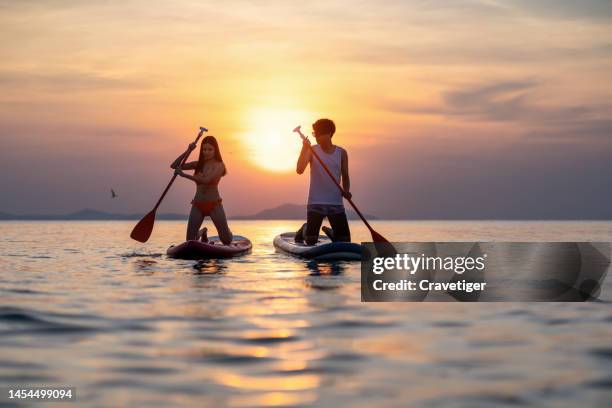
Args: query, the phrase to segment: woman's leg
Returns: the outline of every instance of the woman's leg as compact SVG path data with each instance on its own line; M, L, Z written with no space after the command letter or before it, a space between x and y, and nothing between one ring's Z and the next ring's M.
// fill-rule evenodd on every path
M218 235L221 240L225 245L229 245L233 239L233 235L228 226L226 216L222 204L218 204L211 212L210 216L217 230Z
M207 231L207 227L203 227L205 228L200 229L197 235L197 240L207 243L208 242Z
M190 213L189 218L186 235L186 240L196 240L197 238L199 229L202 224L204 217L199 209L194 206L192 206Z

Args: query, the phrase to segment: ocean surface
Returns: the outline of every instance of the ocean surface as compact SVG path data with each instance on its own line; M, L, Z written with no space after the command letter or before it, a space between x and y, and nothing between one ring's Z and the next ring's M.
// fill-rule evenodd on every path
M185 221L157 221L151 240L144 245L129 239L133 221L0 221L0 387L53 385L76 387L78 406L109 407L229 406L440 407L517 407L600 407L612 405L612 281L607 277L598 302L583 303L360 303L360 263L311 263L276 253L271 242L276 234L297 229L300 221L230 221L232 232L249 237L254 245L252 253L239 259L200 262L167 259L165 248L184 239ZM612 241L612 222L436 222L374 221L374 228L393 241ZM369 233L358 221L351 222L354 241L369 240ZM72 403L50 405L74 407Z

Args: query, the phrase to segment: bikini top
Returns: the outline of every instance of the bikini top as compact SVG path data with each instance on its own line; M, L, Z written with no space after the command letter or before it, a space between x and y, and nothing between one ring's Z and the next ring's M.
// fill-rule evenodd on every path
M219 184L221 177L219 177L208 183L204 183L201 185L208 186L217 186Z

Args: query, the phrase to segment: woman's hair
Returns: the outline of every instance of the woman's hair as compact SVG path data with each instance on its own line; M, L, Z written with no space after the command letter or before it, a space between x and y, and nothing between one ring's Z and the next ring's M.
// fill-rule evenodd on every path
M210 144L214 149L214 160L215 160L224 164L222 158L217 140L214 136L206 136L201 143L199 156L197 165L196 166L196 172L202 172L204 167L203 146L206 144ZM223 175L227 174L226 173L225 164L224 169Z

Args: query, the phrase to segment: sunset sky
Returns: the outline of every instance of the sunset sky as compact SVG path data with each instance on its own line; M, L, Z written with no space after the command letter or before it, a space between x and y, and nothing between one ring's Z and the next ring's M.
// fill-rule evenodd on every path
M319 117L333 118L338 128L334 141L348 150L354 199L364 212L390 218L500 218L612 218L612 4L609 0L473 1L139 1L103 2L63 1L0 1L0 169L0 212L58 214L89 208L118 213L144 213L150 210L172 175L169 165L195 137L199 126L206 126L219 140L229 173L219 185L229 215L249 214L287 202L306 203L308 175L297 176L294 169L301 141L290 131L300 123L310 135L310 124ZM194 188L193 182L179 178L159 211L187 213ZM111 186L120 196L110 200Z

